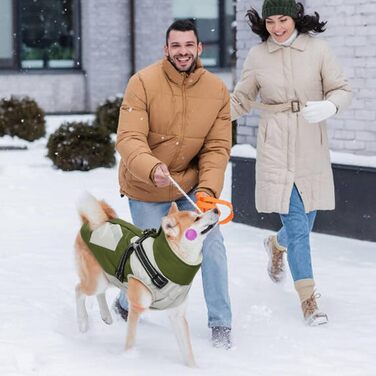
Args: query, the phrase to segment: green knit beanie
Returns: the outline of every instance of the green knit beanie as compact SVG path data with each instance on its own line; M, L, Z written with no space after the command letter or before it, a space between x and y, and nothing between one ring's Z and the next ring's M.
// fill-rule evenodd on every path
M276 15L282 15L289 16L293 18L297 17L297 5L295 0L265 0L263 4L262 12L262 16L264 19L271 16Z

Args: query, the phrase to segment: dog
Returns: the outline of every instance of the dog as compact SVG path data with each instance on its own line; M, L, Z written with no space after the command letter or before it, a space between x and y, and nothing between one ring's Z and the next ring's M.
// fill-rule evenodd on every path
M99 201L86 192L78 202L78 210L83 224L75 240L76 265L80 281L76 287L76 311L79 330L84 333L88 328L88 315L85 305L86 296L96 295L102 320L107 324L112 324L112 317L106 301L105 292L108 287L113 285L128 292L129 308L125 350L131 349L135 343L137 326L141 313L150 308L168 310L169 316L184 362L191 367L195 366L188 324L185 315L187 296L194 276L200 267L202 259L202 245L209 232L218 224L219 214L216 208L201 214L191 211L179 211L176 203L172 203L167 216L162 218L159 232L145 233L131 224L118 219L114 210L105 201ZM102 260L103 254L115 256L115 261ZM154 261L158 264L148 270L143 266ZM125 237L131 238L128 246L124 240ZM126 230L131 232L126 235Z

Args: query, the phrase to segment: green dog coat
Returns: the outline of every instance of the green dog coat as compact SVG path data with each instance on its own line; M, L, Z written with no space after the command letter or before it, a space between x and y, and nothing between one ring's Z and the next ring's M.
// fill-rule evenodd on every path
M88 224L84 224L81 228L80 232L82 238L104 271L109 281L114 285L123 290L127 290L128 282L128 278L135 278L141 282L148 288L152 295L153 301L150 308L162 310L180 305L185 299L189 291L194 277L202 264L190 265L181 260L171 249L167 242L164 232L160 229L154 237L149 237L144 240L142 244L147 257L150 262L157 271L169 281L163 288L158 288L154 285L135 252L132 252L125 265L122 282L114 276L123 255L129 245L138 239L143 234L142 230L131 224L120 219L112 219L107 222L95 230L91 231Z

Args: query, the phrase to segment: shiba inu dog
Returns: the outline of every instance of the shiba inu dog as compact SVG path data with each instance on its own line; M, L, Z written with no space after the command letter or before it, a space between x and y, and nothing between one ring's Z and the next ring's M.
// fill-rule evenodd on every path
M186 300L193 278L200 267L202 259L202 244L209 232L217 225L219 218L218 210L214 209L201 214L191 211L179 211L176 204L172 203L168 215L162 218L160 231L144 232L131 224L118 219L114 210L103 201L98 201L87 192L78 203L78 209L83 224L75 240L76 262L80 281L76 287L76 296L77 318L80 331L85 332L88 328L88 315L85 305L85 296L96 295L102 320L108 324L112 324L112 317L106 301L105 291L111 284L127 292L129 303L128 323L125 350L134 347L137 325L141 314L148 309L168 310L169 315L179 347L185 363L189 366L195 366L188 325L185 315Z

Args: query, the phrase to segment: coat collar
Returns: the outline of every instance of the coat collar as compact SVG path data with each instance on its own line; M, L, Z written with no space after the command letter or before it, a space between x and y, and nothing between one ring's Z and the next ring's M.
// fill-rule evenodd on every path
M205 72L205 70L200 59L198 59L195 70L192 73L188 74L184 72L179 72L170 62L166 57L162 62L162 67L169 80L180 86L184 84L188 86L194 85Z
M292 44L290 44L292 45L287 47L282 45L276 44L270 36L266 41L268 50L271 53L283 48L292 48L300 51L304 51L310 37L308 34L304 33L303 34L299 34Z
M157 236L154 240L153 247L153 252L155 260L159 268L163 275L173 282L180 285L187 285L191 284L195 275L200 268L201 264L193 265L187 264L176 255L171 249L166 239L164 232L160 229Z

